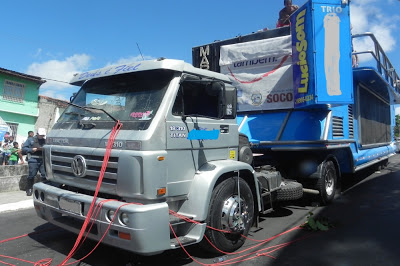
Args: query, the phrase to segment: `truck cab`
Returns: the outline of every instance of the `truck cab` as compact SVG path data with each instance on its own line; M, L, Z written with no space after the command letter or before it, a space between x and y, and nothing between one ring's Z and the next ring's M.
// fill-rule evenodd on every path
M266 175L256 175L251 165L238 160L239 134L236 116L236 90L225 75L196 68L179 60L159 59L109 67L76 75L71 83L82 86L48 135L44 151L47 181L34 185L34 205L39 216L58 226L77 233L84 229L84 221L94 221L88 237L140 254L149 255L186 245L200 242L206 232L213 243L222 250L232 251L241 246L259 211L264 209L261 193L268 196L281 187L280 176L275 174L269 177L274 183L268 183ZM234 236L207 229L206 225L232 232ZM98 216L92 217L94 205ZM268 186L263 188L260 179Z

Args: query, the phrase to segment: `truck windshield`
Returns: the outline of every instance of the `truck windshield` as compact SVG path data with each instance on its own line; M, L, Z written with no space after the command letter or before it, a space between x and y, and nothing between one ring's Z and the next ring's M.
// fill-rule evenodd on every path
M124 123L124 128L143 130L147 129L156 113L164 96L166 90L173 76L173 71L167 70L151 70L99 78L90 80L84 84L77 94L72 103L77 106L70 105L61 116L57 123L56 128L69 128L73 124L79 125L90 122L93 127L100 128L110 127L109 123L114 123L114 118ZM80 108L76 106L85 107Z

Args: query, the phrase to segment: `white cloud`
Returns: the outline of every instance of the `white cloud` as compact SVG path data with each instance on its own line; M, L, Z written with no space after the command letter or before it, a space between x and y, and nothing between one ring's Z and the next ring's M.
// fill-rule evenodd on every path
M136 56L133 56L125 58L121 58L115 62L108 62L106 66L114 65L118 65L127 64L134 62L146 60L151 60L156 58L152 58L154 57L144 55L143 57L140 55Z
M75 73L86 71L88 69L91 57L85 54L75 54L74 56L68 57L63 60L50 60L45 62L39 63L34 63L29 66L26 72L28 74L41 77L47 81L40 88L40 94L43 95L55 98L67 100L72 93L65 89L69 89L74 92L78 89L77 88L68 84L68 83L72 78Z
M353 28L353 34L369 32L372 32L375 36L385 52L391 52L396 46L396 38L393 36L397 28L396 24L400 20L400 16L393 16L389 17L385 15L382 9L385 5L383 5L382 0L353 0L351 8L351 21ZM359 38L353 40L354 50L359 51L374 50L373 42L368 38ZM363 61L370 60L372 56L360 56L360 60ZM387 3L389 4L393 1L387 0Z
M40 95L46 96L59 99L68 100L72 93L77 91L78 87L67 84L72 78L74 74L87 71L89 70L90 62L92 58L86 54L75 54L75 55L68 57L63 60L51 60L44 62L31 64L26 72L28 74L40 77L47 81L40 88ZM114 62L108 62L106 66L112 65L125 64L144 60L155 59L150 56L132 56L125 58L121 58ZM39 55L43 50L39 49L38 48L37 54Z
M27 74L29 74L41 77L44 79L49 79L67 82L73 77L73 74L87 70L90 60L90 56L83 54L77 54L66 58L62 61L58 60L51 60L46 62L40 63L33 63L28 67ZM47 88L51 87L56 89L63 88L67 85L49 80L40 88Z

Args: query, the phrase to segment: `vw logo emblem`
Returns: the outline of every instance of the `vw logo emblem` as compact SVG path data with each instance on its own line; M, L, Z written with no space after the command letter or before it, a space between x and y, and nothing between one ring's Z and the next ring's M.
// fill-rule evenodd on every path
M71 162L72 171L76 177L81 177L85 176L86 172L86 162L84 157L80 155L76 155L73 159L72 164Z

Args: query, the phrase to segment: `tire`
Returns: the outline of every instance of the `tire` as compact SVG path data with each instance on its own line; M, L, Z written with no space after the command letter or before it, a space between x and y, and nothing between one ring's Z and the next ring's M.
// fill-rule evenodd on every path
M224 252L232 252L240 248L246 240L244 236L247 236L250 229L253 223L254 215L254 201L252 192L248 184L241 178L239 178L241 212L240 219L236 216L239 214L239 202L237 190L238 186L236 176L223 181L215 187L212 193L209 208L208 216L206 222L208 227L205 232L205 235L215 247L215 249L205 238L200 242L200 246L208 252L219 253L218 249ZM227 233L211 229L212 228L227 231L231 232Z
M337 187L337 172L333 162L331 161L327 161L323 163L322 167L321 176L318 180L316 186L316 188L319 192L319 200L321 204L325 205L331 202L334 198Z
M277 192L277 200L280 201L287 201L300 199L303 195L303 188L302 184L298 183L299 182L285 180L283 185L281 185L281 190L280 188Z

